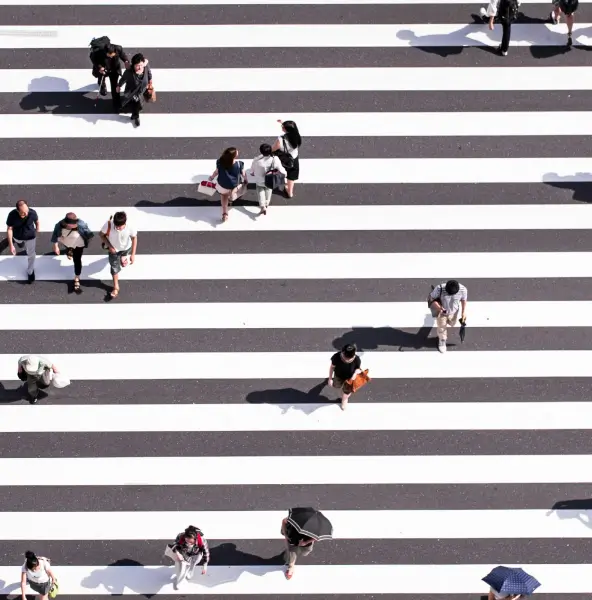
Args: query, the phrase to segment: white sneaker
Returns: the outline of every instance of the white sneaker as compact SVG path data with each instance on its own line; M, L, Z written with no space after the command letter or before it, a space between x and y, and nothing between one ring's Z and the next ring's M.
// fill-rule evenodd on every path
M438 347L439 352L441 353L445 353L447 349L446 342L445 340L439 340Z
M479 12L480 16L484 19L486 19L488 18L487 14L487 10L483 7L481 7Z

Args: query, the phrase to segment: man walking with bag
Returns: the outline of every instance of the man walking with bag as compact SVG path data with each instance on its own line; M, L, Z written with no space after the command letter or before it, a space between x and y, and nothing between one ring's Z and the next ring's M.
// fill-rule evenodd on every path
M428 303L433 315L436 319L438 339L439 339L438 350L442 353L446 352L447 332L447 327L452 327L457 323L459 309L462 308L461 323L466 320L466 307L468 295L466 287L455 280L450 280L440 284L435 287L428 297Z
M92 75L96 77L100 87L99 92L101 96L106 96L107 92L106 79L108 78L110 82L114 111L118 113L120 106L120 96L117 90L118 81L122 71L121 66L121 62L125 63L126 70L130 65L129 58L121 46L113 44L107 36L91 40L90 48L91 46L90 58L93 65Z

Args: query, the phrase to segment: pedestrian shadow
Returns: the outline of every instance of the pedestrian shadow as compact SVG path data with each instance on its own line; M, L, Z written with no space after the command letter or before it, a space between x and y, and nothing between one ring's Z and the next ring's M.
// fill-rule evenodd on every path
M26 391L23 383L19 381L12 382L5 382L7 383L0 382L0 404L8 404L26 400ZM16 371L16 364L15 366L15 373Z
M465 48L462 42L468 39L469 34L474 33L475 29L475 23L471 23L450 34L440 34L419 36L412 30L402 30L397 33L398 39L410 42L410 46L426 53L435 54L444 58L453 55L461 54ZM488 46L482 45L478 45L474 47L490 52L493 50ZM483 20L479 19L478 24L483 25Z
M573 201L588 203L592 202L592 181L582 181L583 176L592 180L592 174L588 173L579 172L573 175L561 176L556 173L546 173L543 177L543 183L552 187L565 190L571 190L573 194L572 197Z
M120 120L127 123L130 119L126 116L118 116L114 113L110 95L104 98L97 98L96 83L84 87L76 90L71 90L68 80L60 78L48 76L33 79L29 84L28 93L19 101L19 107L26 112L35 112L58 115L67 115L83 119L94 124L108 115L111 120ZM46 89L57 91L42 91Z
M568 519L577 519L584 525L589 528L592 528L592 499L576 499L572 500L557 501L551 508L547 513L547 517L555 513L559 519L563 520Z
M437 336L430 337L433 319L430 314L430 322L425 324L415 333L391 327L355 327L350 331L333 340L333 345L336 350L341 350L345 344L355 344L360 352L367 350L376 350L384 348L398 347L399 352L405 349L421 350L437 348ZM456 345L449 341L448 347Z
M104 568L96 569L88 576L82 580L81 585L87 589L97 589L99 594L106 593L113 596L119 596L126 595L126 590L130 590L135 594L147 598L151 598L160 592L161 588L171 582L174 571L169 567L164 566L156 569L147 569L143 564L131 559L120 559ZM131 567L142 568L140 576L136 568L132 571L124 567ZM151 593L143 592L147 588L155 591Z
M312 414L321 408L317 405L321 403L334 404L339 403L340 399L336 397L331 398L325 395L324 391L329 389L327 386L327 381L323 380L307 391L303 391L292 387L258 391L249 393L246 397L247 402L253 404L265 404L278 405L283 414L287 413L291 410L298 410L306 414Z

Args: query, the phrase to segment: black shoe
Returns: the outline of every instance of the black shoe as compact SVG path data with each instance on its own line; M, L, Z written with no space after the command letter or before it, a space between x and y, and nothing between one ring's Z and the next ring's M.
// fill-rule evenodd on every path
M139 127L140 125L140 119L139 117L135 117L134 120L134 125L135 127Z
M573 44L572 36L570 35L568 35L567 44L567 48L571 48Z
M38 401L38 393L33 396L29 394L28 396L28 400L31 405L36 404Z
M107 94L107 90L106 85L102 85L100 89L100 95L102 96L106 96Z
M34 282L35 280L35 272L33 271L32 273L28 275L28 281L30 284Z

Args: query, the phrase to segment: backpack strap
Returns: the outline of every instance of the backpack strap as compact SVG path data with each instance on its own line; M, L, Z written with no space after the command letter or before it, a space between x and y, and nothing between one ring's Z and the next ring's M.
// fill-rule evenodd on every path
M112 215L109 217L107 230L106 235L107 239L109 237L111 230L111 225L113 217L113 215Z

